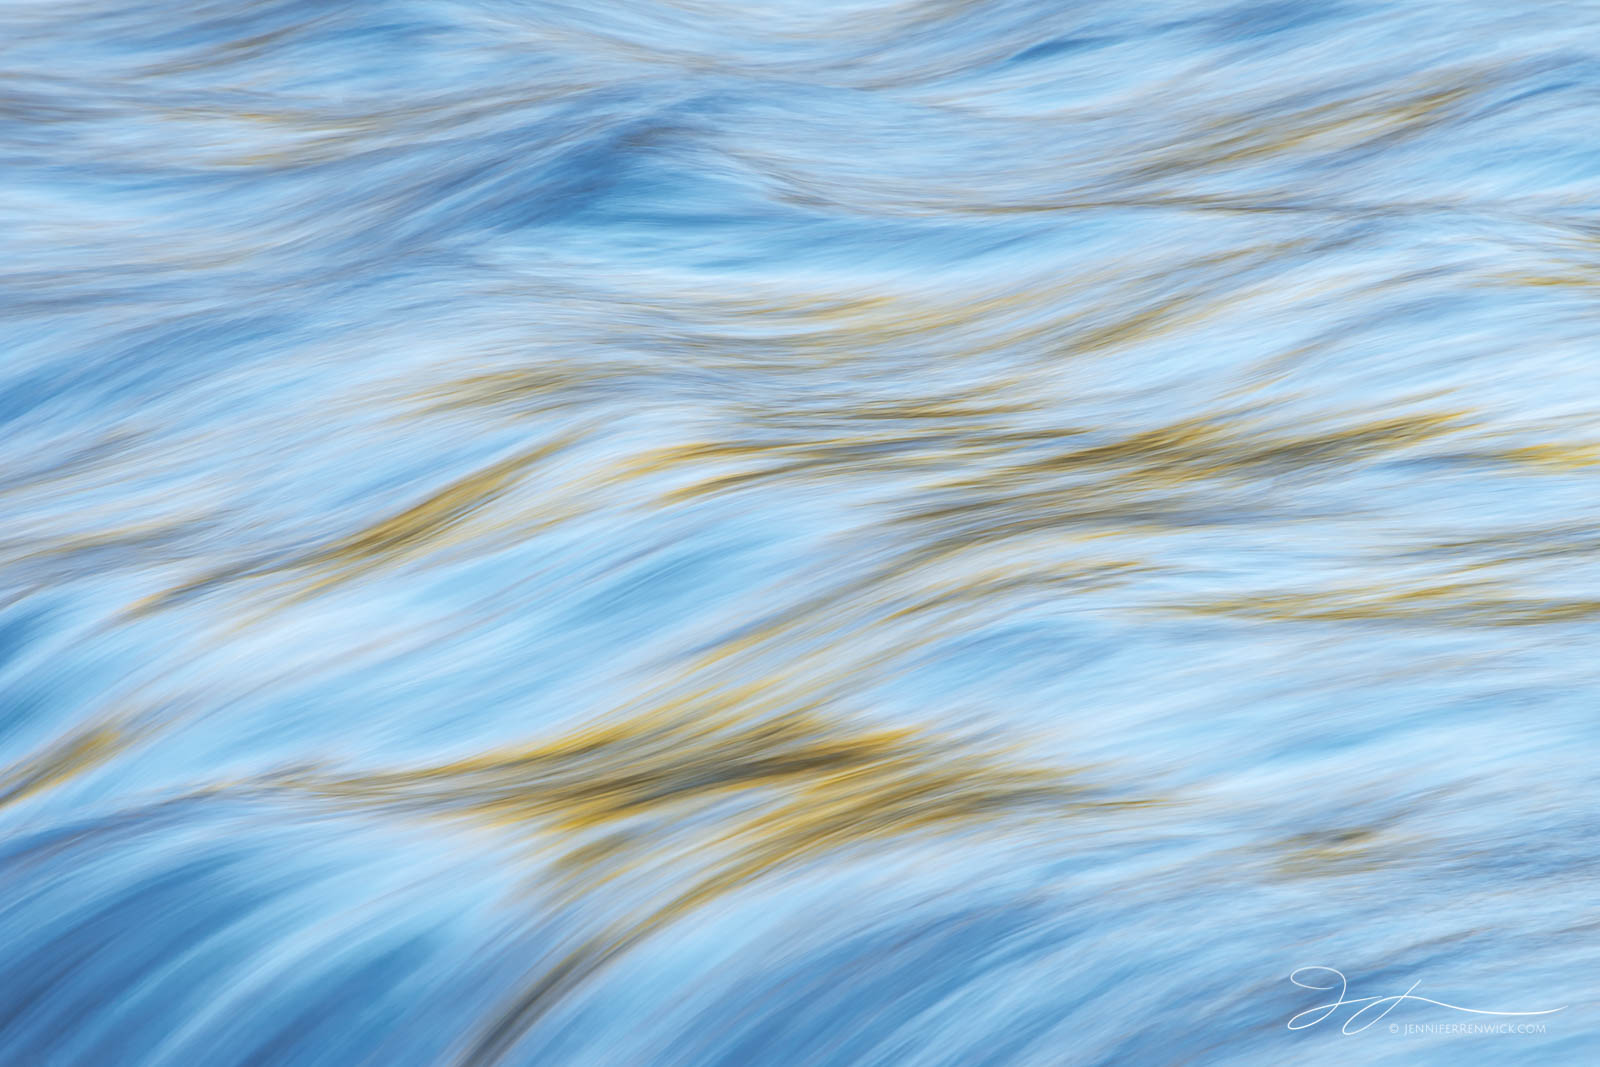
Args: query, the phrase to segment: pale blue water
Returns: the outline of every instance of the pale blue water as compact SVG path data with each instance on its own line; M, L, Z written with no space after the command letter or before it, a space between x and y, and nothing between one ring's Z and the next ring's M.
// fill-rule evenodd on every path
M156 4L14 0L0 6L0 1061L9 1064L744 1064L1595 1063L1600 1041L1600 3L1198 3L263 2ZM1407 993L1506 1017L1405 1000L1367 1029L1351 1004L1295 1030L1328 995L1289 981L1298 967L1337 968L1355 999Z

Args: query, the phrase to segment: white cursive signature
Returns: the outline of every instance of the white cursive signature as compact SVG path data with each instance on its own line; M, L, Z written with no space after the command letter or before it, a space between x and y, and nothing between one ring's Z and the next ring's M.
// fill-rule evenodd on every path
M1412 994L1421 981L1414 982L1405 993L1384 997L1347 998L1348 984L1342 972L1330 967L1311 966L1300 968L1291 973L1290 980L1296 985L1306 989L1326 990L1336 988L1333 983L1321 984L1301 979L1305 975L1332 976L1337 979L1338 997L1334 1002L1305 1010L1292 1017L1287 1024L1290 1030L1304 1029L1322 1022L1343 1005L1364 1005L1354 1012L1341 1029L1344 1034L1359 1033L1379 1021L1403 1001L1412 1000L1479 1015L1510 1016L1533 1016L1551 1014L1564 1010L1565 1006L1541 1011L1491 1011L1464 1007ZM1359 1020L1382 1005L1388 1005L1361 1025L1351 1028Z

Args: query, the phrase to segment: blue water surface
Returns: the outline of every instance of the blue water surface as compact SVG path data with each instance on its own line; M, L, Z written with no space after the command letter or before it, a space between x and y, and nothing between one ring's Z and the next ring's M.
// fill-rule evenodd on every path
M766 2L711 0L199 0L190 4L15 0L0 6L0 1061L17 1064L952 1065L1239 1063L1592 1064L1600 1048L1600 6L1585 0Z

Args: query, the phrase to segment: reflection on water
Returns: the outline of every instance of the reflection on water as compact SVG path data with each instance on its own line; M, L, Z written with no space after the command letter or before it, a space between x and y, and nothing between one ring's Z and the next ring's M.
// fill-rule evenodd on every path
M23 0L0 11L0 999L0 1058L9 1063L470 1064L1589 1062L1600 1033L1595 764L1600 753L1600 148L1600 12L1588 3L800 2L218 1L176 6ZM1416 993L1496 1010L1551 1010L1535 1033L1388 1032L1388 1024L1480 1022L1411 1002L1363 1033L1286 1022L1320 1002L1289 973L1321 965L1349 976L1351 997Z

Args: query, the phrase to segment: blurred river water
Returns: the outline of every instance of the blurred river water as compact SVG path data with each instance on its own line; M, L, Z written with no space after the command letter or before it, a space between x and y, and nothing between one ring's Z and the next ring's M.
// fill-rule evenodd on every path
M0 11L0 1060L8 1064L475 1065L1589 1064L1600 1052L1600 3L1389 0L1385 2L509 0L11 0Z

